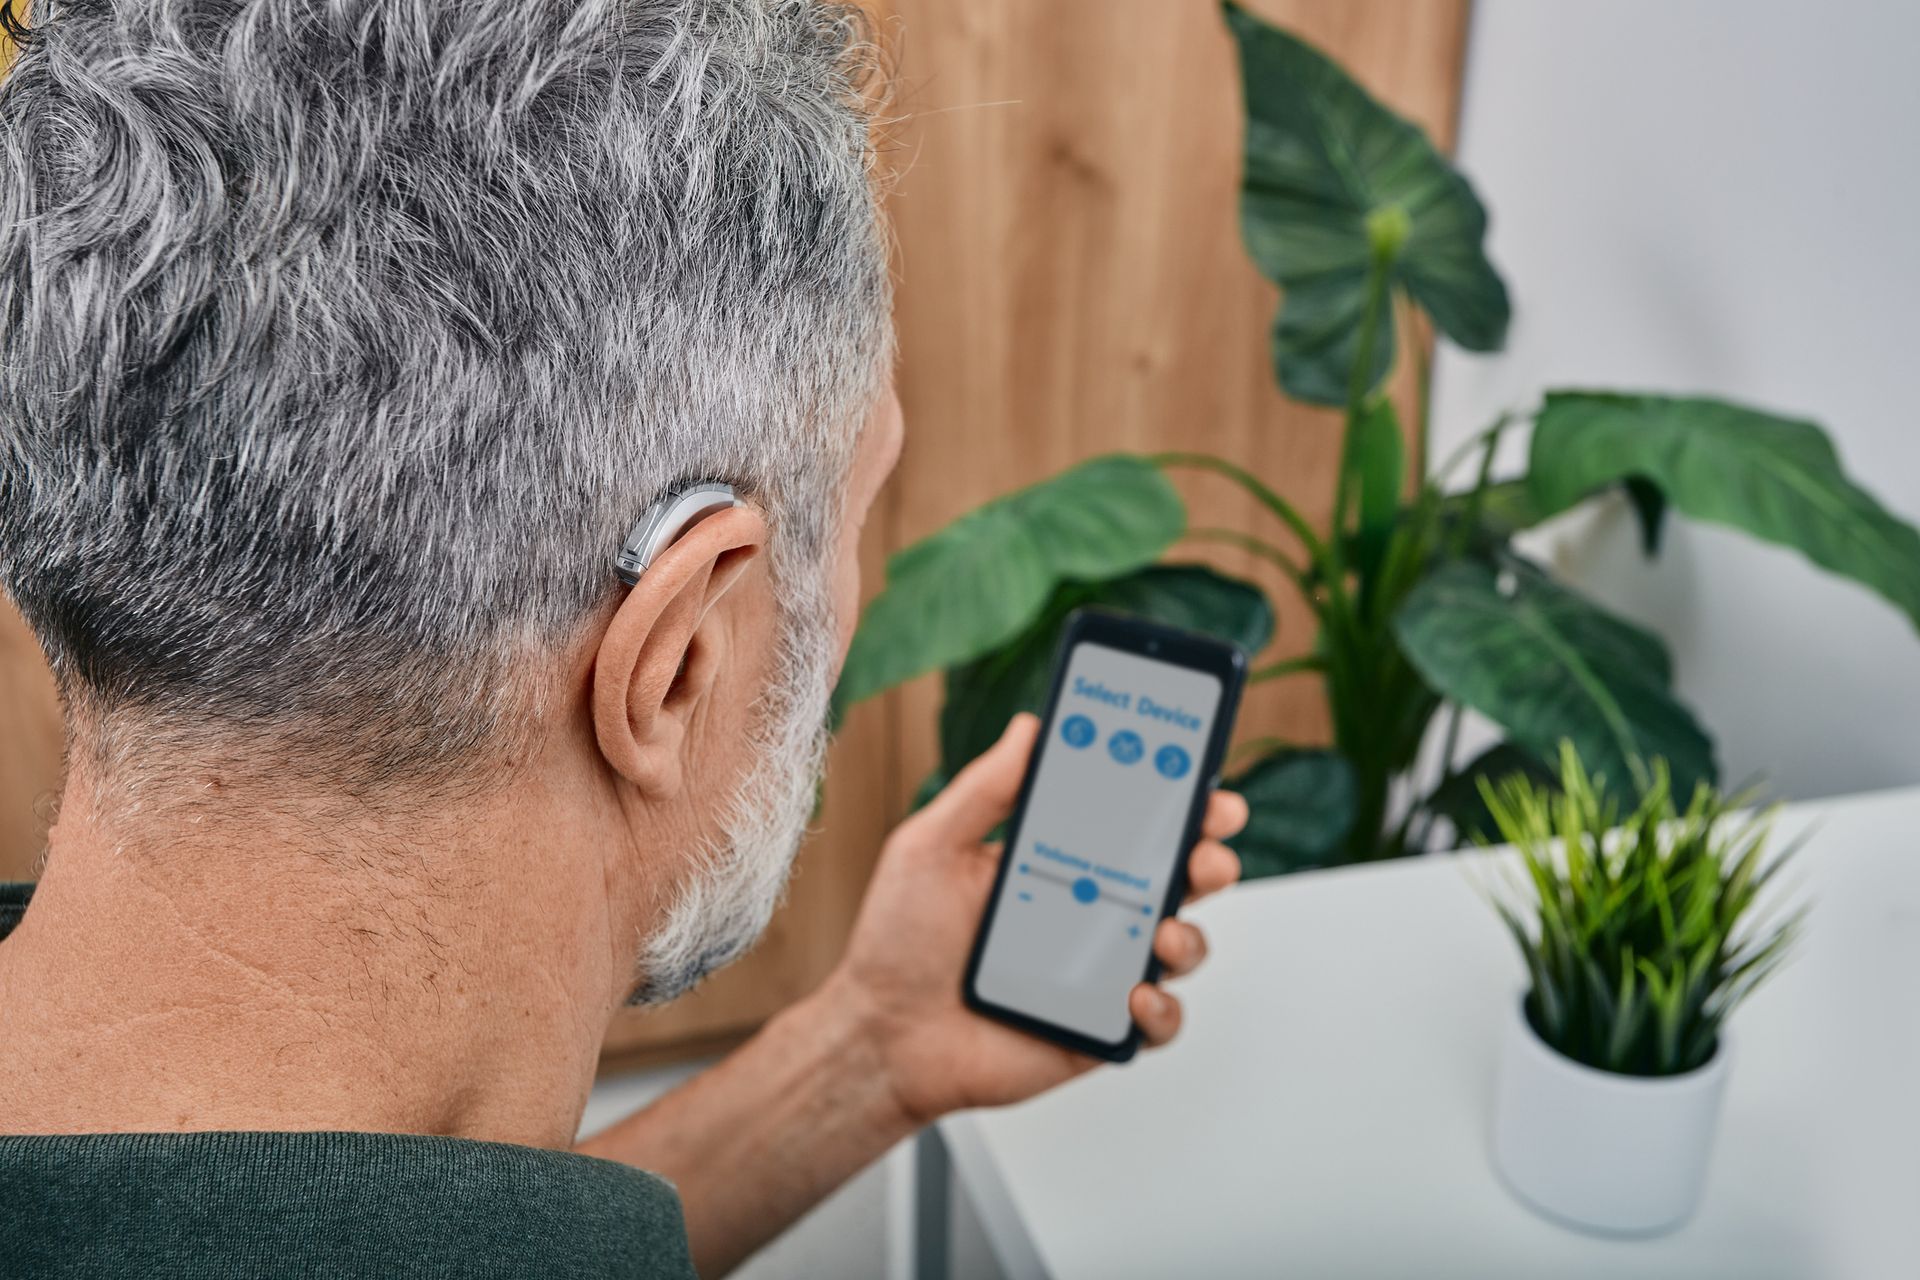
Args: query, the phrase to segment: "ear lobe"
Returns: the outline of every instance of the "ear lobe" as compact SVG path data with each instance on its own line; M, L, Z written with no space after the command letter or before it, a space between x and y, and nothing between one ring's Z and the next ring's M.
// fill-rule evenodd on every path
M592 708L597 745L610 767L651 798L664 798L681 789L684 736L693 708L717 677L720 655L702 630L712 610L766 543L766 522L751 508L739 507L704 518L655 559L618 607L595 653L592 677Z

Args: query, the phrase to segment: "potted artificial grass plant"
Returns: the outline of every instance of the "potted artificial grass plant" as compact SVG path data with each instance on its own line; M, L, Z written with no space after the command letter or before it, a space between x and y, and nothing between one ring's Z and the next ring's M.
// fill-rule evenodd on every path
M1724 798L1702 782L1683 811L1677 806L1663 762L1639 779L1642 799L1624 820L1569 744L1562 747L1557 792L1523 775L1480 786L1497 829L1519 852L1523 872L1513 891L1495 900L1526 961L1528 988L1508 1021L1495 1099L1492 1152L1499 1174L1522 1200L1547 1216L1585 1229L1614 1234L1653 1234L1679 1226L1699 1200L1732 1055L1725 1025L1734 1010L1783 961L1804 917L1803 907L1781 914L1757 905L1789 854L1766 856L1772 812L1738 813L1748 796Z

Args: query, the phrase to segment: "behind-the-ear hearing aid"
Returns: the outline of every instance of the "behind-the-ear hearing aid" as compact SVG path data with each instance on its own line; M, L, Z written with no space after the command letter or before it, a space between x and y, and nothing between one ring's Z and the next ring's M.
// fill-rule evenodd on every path
M670 492L653 504L632 530L616 558L616 569L622 581L630 586L635 584L653 561L685 531L710 515L741 505L732 486L724 483L701 483Z

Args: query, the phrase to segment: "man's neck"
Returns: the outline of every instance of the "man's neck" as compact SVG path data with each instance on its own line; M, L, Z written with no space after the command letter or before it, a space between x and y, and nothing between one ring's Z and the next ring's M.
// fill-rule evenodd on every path
M568 866L567 843L542 821L556 811L533 785L464 807L455 821L414 814L407 822L341 813L342 804L224 794L217 803L145 806L136 837L88 803L84 779L70 783L45 874L25 919L0 949L0 1077L9 1082L4 1132L254 1129L341 1129L452 1134L551 1146L568 1144L592 1080L598 1045L626 979L621 958L632 949L608 914L609 886L599 868Z

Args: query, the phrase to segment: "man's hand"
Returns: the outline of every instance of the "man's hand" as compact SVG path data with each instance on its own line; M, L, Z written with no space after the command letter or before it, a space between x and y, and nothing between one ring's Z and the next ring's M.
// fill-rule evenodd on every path
M961 983L972 942L993 885L1001 848L984 840L1011 812L1040 725L1036 716L1016 716L997 744L962 771L936 799L897 828L883 849L844 960L816 999L851 1003L869 1023L899 1103L911 1122L921 1126L956 1109L1021 1101L1097 1066L1099 1061L1030 1036L976 1014L961 1002ZM1240 861L1220 840L1239 831L1247 819L1247 803L1236 794L1214 793L1188 867L1191 900L1227 887L1239 877ZM1142 982L1130 993L1129 1006L1148 1046L1162 1045L1177 1033L1181 1020L1180 1002L1157 985ZM1154 937L1154 951L1170 978L1191 972L1207 955L1202 931L1182 920L1162 920Z
M1010 813L1039 726L1036 717L1020 716L995 747L967 768L930 805L896 829L883 850L845 958L820 990L786 1010L720 1064L581 1145L581 1151L659 1171L679 1189L696 1264L704 1275L722 1274L889 1147L948 1111L1022 1100L1084 1072L1097 1062L984 1018L963 1006L960 987L971 943L993 884L1000 851L983 841ZM1214 795L1188 869L1194 897L1219 890L1239 877L1239 860L1218 840L1239 830L1248 816L1244 800L1226 793ZM1133 989L1129 1004L1149 1046L1164 1043L1179 1030L1180 1005L1155 984ZM1205 956L1205 941L1192 925L1168 919L1155 934L1155 950L1170 977L1190 972Z

